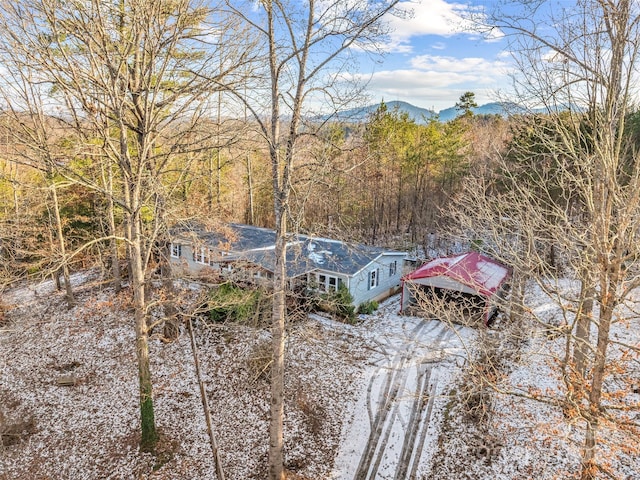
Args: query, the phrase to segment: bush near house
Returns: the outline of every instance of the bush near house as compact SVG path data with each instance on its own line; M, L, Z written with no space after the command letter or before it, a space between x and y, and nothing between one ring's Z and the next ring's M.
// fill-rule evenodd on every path
M342 285L337 290L320 295L319 309L335 314L340 319L348 323L354 323L356 319L356 309L353 303L353 298L346 286Z
M268 321L270 309L269 297L260 289L244 289L232 283L228 282L220 285L216 288L211 290L204 308L210 320L214 322L225 322L230 321L257 326L264 321Z
M362 303L358 306L357 314L363 314L370 315L374 313L378 308L379 304L375 301L366 301Z
M255 288L246 288L231 282L226 282L211 290L202 308L209 320L216 323L229 322L239 323L257 327L269 324L271 312L271 297L261 289ZM335 314L340 320L350 323L355 322L357 309L353 304L353 297L345 286L340 286L339 290L318 295L318 293L301 295L300 292L294 292L287 296L287 308L290 319L294 321L305 316L309 311L320 310ZM378 306L376 302L364 302L357 313L372 313Z

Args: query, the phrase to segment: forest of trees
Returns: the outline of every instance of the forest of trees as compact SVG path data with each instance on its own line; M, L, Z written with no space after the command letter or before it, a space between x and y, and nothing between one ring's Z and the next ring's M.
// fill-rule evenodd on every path
M68 275L73 271L98 267L117 290L128 284L133 298L140 384L142 448L153 451L156 438L148 355L148 301L144 287L155 274L171 279L167 258L170 227L193 219L212 229L231 221L277 229L280 260L285 258L286 235L295 230L424 253L428 232L449 233L457 240L477 245L512 267L519 286L536 279L571 313L563 371L570 410L585 426L582 479L597 478L598 425L617 420L605 412L603 390L608 370L609 329L620 306L639 282L627 265L638 258L637 237L640 225L639 121L630 96L640 43L636 8L632 2L588 2L558 25L575 25L573 32L561 28L554 39L539 36L519 19L495 12L494 22L524 42L517 47L525 76L519 85L524 99L536 97L547 113L475 117L473 92L460 95L458 119L446 122L433 118L418 122L382 103L364 123L326 120L304 103L320 99L334 112L359 96L361 86L330 85L321 73L338 62L341 69L353 68L348 47L373 45L386 34L383 15L396 12L397 2L372 1L365 15L350 4L340 6L311 1L299 9L278 1L261 2L257 13L252 2L211 2L135 0L72 2L53 0L0 2L0 58L4 79L0 85L0 280L4 287L22 279L54 276L71 306L75 301ZM282 382L286 276L282 260L274 280L274 366L270 468L271 478L282 479ZM564 275L582 280L581 296L568 302L548 281ZM322 9L328 28L320 28L313 18ZM563 61L549 62L547 50L560 55ZM593 57L584 52L607 50L607 55Z
M365 123L328 123L315 135L305 139L293 184L292 217L296 229L364 243L403 247L423 245L427 233L437 231L442 221L441 210L458 192L470 170L485 167L493 150L498 151L509 136L510 121L499 116L459 118L445 123L436 118L420 123L408 118L406 113L390 110L383 102ZM116 172L108 172L91 158L75 158L71 149L78 149L81 141L63 120L46 113L41 126L27 127L27 119L5 112L2 116L2 171L0 195L2 217L3 281L8 282L31 275L57 272L65 264L75 270L89 266L111 266L110 229L114 227L121 237L124 217L120 206L113 205L113 226L109 225L109 199L95 186L110 181L117 187L121 180ZM162 173L161 186L167 193L167 222L171 224L189 220L242 223L274 228L270 166L268 154L250 134L257 127L250 120L208 117L198 121L216 134L199 140L197 151L172 155ZM47 165L30 150L41 146L25 144L24 128L42 128L42 135L52 137L47 148L57 164ZM56 210L59 214L67 263L62 262L62 244L58 238ZM68 178L69 172L76 174L81 170L83 178ZM153 204L146 204L149 225Z

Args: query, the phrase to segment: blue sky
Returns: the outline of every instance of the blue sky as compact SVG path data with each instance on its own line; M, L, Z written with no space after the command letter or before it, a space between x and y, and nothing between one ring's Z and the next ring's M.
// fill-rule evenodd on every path
M399 100L408 102L420 107L439 110L453 106L465 91L474 91L478 105L497 100L497 92L505 92L509 87L509 73L510 55L505 51L506 43L499 33L490 38L484 38L477 33L469 20L469 14L481 14L484 5L493 3L489 0L465 3L448 0L424 0L420 1L403 1L400 6L413 11L412 19L389 18L393 30L386 54L379 62L361 65L361 80L368 81L368 89L372 102Z

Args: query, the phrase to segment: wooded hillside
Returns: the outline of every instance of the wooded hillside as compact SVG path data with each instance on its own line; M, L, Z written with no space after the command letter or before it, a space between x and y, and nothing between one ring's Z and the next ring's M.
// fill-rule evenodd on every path
M155 453L158 440L148 339L161 329L164 341L174 341L188 325L198 306L182 304L170 258L173 225L195 222L213 232L232 221L275 229L273 270L270 274L271 344L269 478L282 480L286 329L291 288L286 268L289 240L296 231L400 249L424 259L438 238L442 254L454 243L493 256L513 271L512 291L501 306L512 323L532 318L547 331L549 325L532 310L527 292L536 291L554 300L563 320L549 328L565 342L563 354L554 358L558 385L554 391L509 391L514 395L561 408L565 417L580 429L580 479L617 476L602 448L624 449L626 441L638 438L637 401L629 400L632 366L638 363L640 347L613 338L612 328L636 321L640 219L640 124L636 93L640 31L638 4L625 0L606 2L586 0L551 12L540 8L544 1L520 1L514 11L499 2L475 21L483 34L497 29L509 36L519 113L510 117L474 115L474 92L461 94L455 120L418 122L382 103L370 117L359 123L338 122L335 114L362 98L363 85L342 81L357 69L355 50L376 53L389 37L389 16L411 15L398 0L369 0L364 8L356 2L137 0L69 2L58 0L0 0L0 205L0 286L53 276L70 309L78 304L70 277L76 271L94 267L116 295L125 288L130 297L137 369L141 451ZM488 390L501 390L502 374L491 367L489 351L473 374L469 397L484 406ZM615 444L606 445L605 428L621 432ZM515 344L534 336L535 329L521 330ZM441 309L437 318L454 324L449 310ZM564 288L568 280L579 288Z

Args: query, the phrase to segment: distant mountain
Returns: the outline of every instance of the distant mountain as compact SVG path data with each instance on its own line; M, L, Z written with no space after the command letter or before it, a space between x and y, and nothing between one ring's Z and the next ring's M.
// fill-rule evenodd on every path
M437 115L440 121L446 122L452 120L457 117L460 113L454 106L437 112L430 109L421 108L404 101L390 101L385 103L389 111L397 110L408 114L409 118L419 124L425 124L430 119ZM493 102L485 104L473 109L473 113L477 115L494 115L507 116L511 114L522 112L523 109L512 103ZM355 108L339 112L332 118L347 122L359 123L367 121L374 112L378 109L380 104L375 104L366 106Z
M522 112L524 110L513 103L492 102L472 109L473 113L477 115L494 115L507 116L511 114ZM439 119L444 122L452 120L457 117L460 113L455 107L450 107L439 112Z
M427 123L425 122L437 114L432 110L427 109L415 106L409 103L401 101L390 101L385 103L389 111L397 110L408 114L409 118L419 124ZM367 121L374 112L379 108L380 104L372 105L345 110L337 113L336 117L342 121L358 123Z

